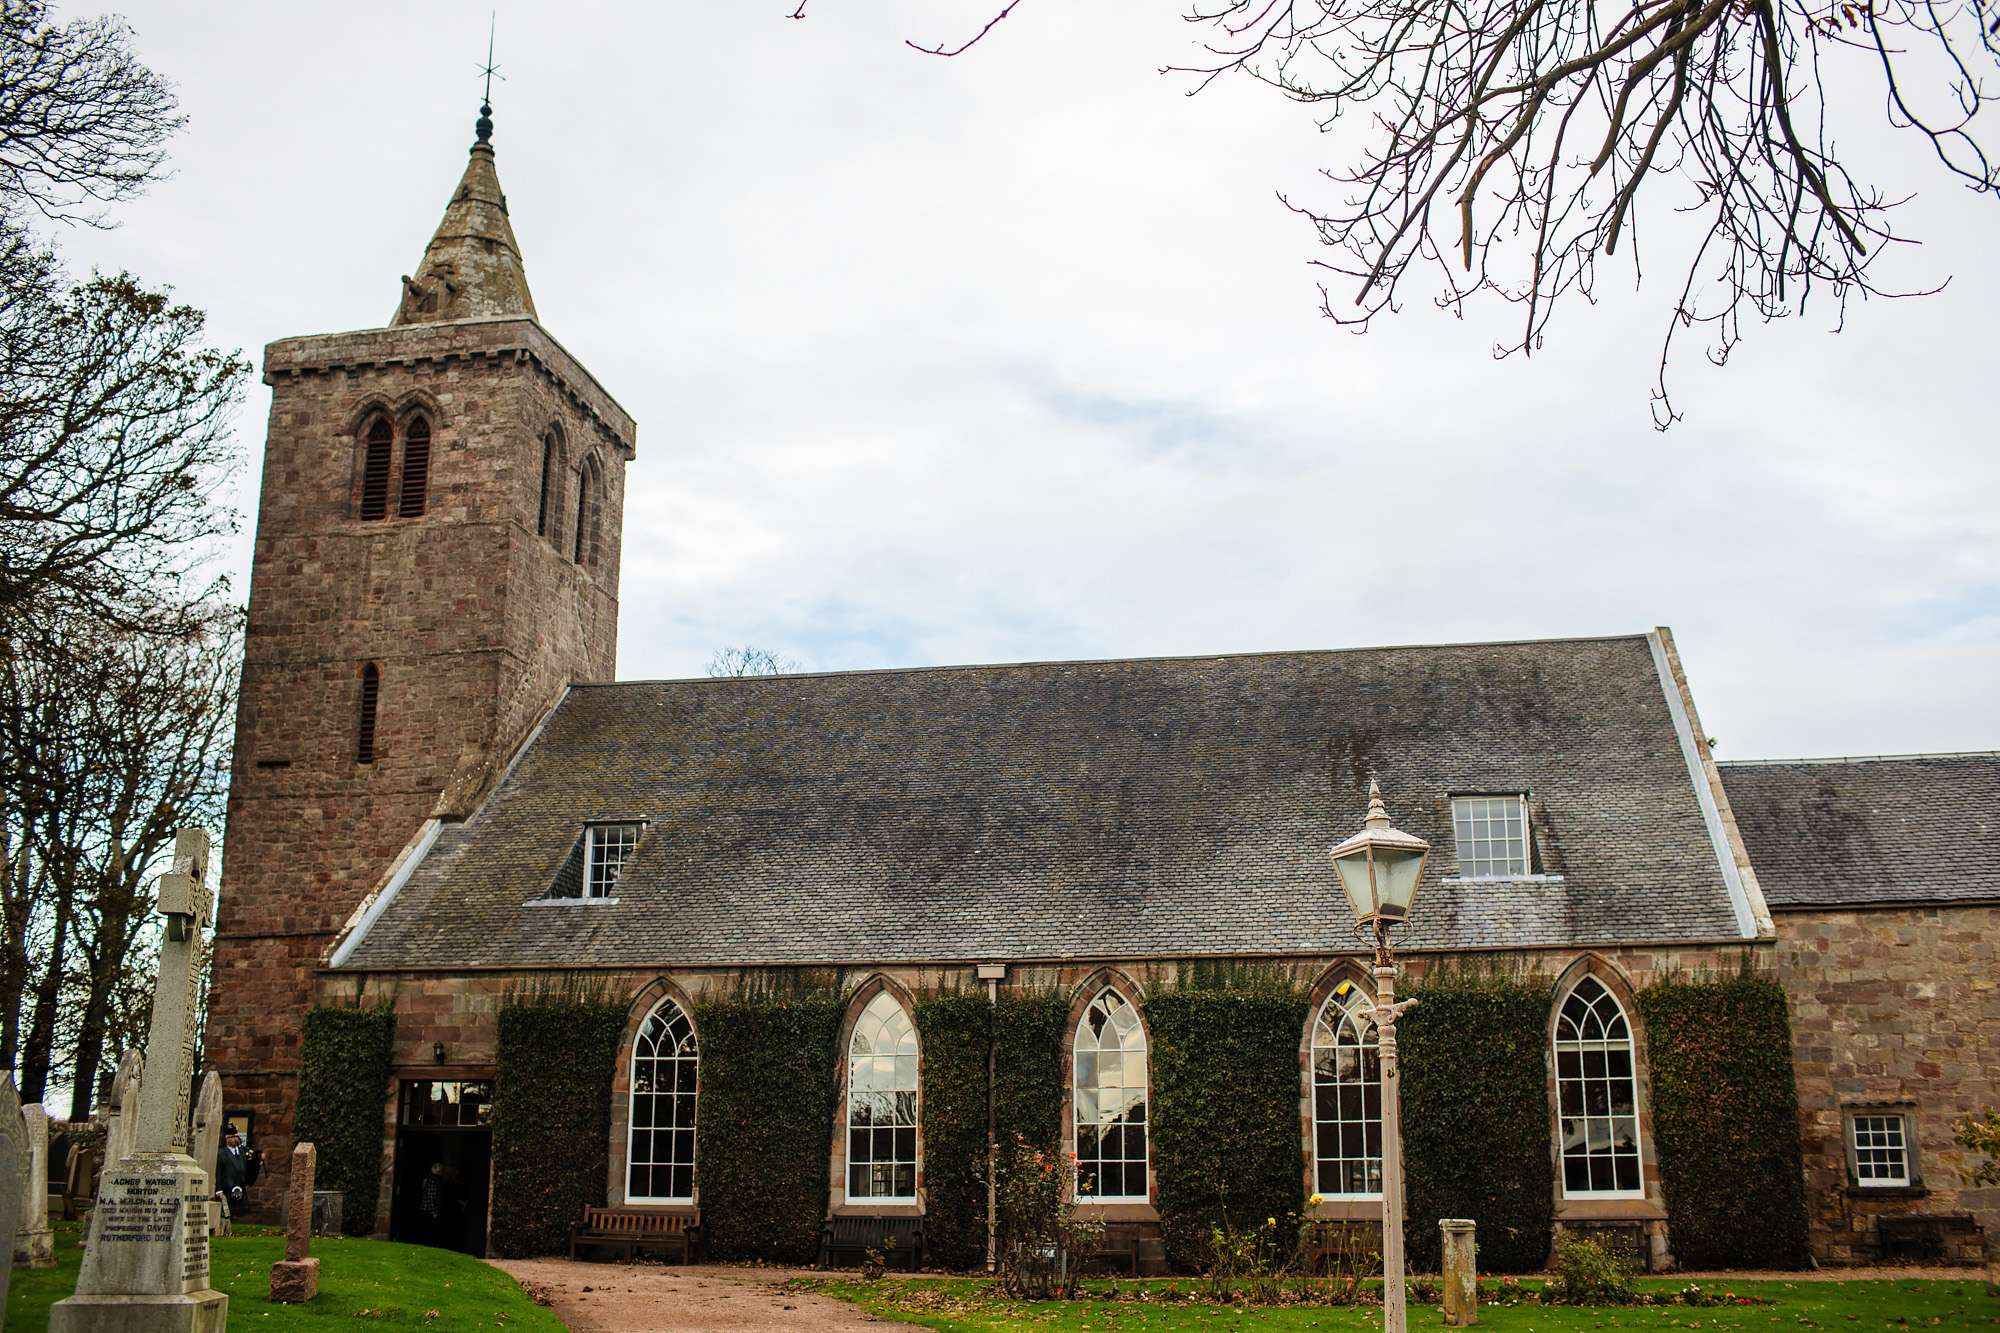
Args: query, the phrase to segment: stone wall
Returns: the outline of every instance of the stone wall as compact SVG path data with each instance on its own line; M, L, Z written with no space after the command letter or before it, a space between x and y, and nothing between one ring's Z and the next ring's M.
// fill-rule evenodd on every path
M533 981L533 974L483 971L395 975L344 970L319 972L316 1004L393 1003L397 1014L393 1061L396 1080L384 1109L383 1189L375 1229L387 1234L394 1168L396 1113L402 1083L415 1080L492 1078L496 1067L497 1013L509 988ZM1568 1225L1628 1228L1641 1237L1653 1264L1666 1263L1672 1241L1654 1153L1643 1019L1632 1001L1633 992L1669 975L1736 970L1743 947L1689 946L1551 950L1481 956L1480 964L1539 972L1567 987L1587 972L1605 980L1625 1007L1637 1039L1646 1198L1569 1200L1557 1195L1556 1220ZM607 1197L615 1204L623 1199L628 1114L630 1042L644 1013L664 994L690 1005L764 979L737 969L611 970L590 974L612 994L630 997L633 1008L622 1064L615 1074ZM1095 963L1013 966L1002 986L1033 992L1055 988L1073 997L1072 1020L1103 984L1115 984L1135 997L1154 985L1172 984L1183 963L1148 959L1111 967ZM983 994L985 986L970 966L856 968L824 973L854 1003L878 976L894 982L902 994L948 989ZM1323 997L1329 977L1362 975L1363 959L1327 957L1245 961L1285 972ZM1301 1197L1311 1189L1306 1134L1311 1121L1310 1083L1301 1033ZM1399 987L1407 990L1440 964L1463 966L1467 959L1416 955L1405 958ZM1119 1204L1097 1210L1120 1225L1154 1226L1158 1216L1151 1204ZM844 1136L830 1124L834 1152L828 1202L836 1206ZM1366 1218L1373 1206L1328 1202L1319 1211L1328 1218ZM1551 1072L1550 1151L1556 1153L1553 1076ZM440 1041L446 1052L440 1064L434 1049ZM1768 946L1758 951L1768 965Z
M1973 1160L1952 1143L1953 1123L1968 1113L2000 1104L2000 906L1942 906L1835 910L1780 910L1777 961L1791 1004L1813 1248L1823 1262L1870 1262L1877 1257L1878 1218L1887 1215L1972 1215L1990 1247L2000 1235L2000 1188L1970 1188ZM1862 1189L1849 1179L1847 1120L1856 1111L1901 1112L1915 1123L1917 1184L1907 1189ZM1950 1239L1954 1258L1976 1260L1980 1238L1962 1231Z
M231 1105L255 1110L257 1146L267 1153L267 1171L251 1199L252 1217L268 1217L283 1194L303 1014L311 999L313 972L358 903L376 887L428 817L468 812L571 680L609 680L614 674L624 470L633 453L631 419L531 320L491 320L286 340L267 349L266 378L273 391L256 537L206 1052L231 1089ZM421 409L433 428L428 504L422 517L361 520L358 514L361 431L378 410L401 423ZM574 480L566 479L554 534L537 535L543 437L552 428L568 443L570 464L595 456L602 481L600 542L586 567L573 562ZM373 763L356 762L362 670L373 662L381 674Z

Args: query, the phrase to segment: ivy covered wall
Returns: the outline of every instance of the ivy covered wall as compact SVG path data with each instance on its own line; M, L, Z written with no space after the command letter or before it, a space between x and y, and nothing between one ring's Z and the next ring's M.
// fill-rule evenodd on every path
M391 1075L395 1018L392 1008L315 1008L304 1019L302 1057L295 1121L295 1141L315 1143L317 1188L344 1192L343 1229L349 1235L367 1235L374 1230L380 1191L385 1106Z
M627 1002L571 989L509 995L499 1013L493 1120L493 1179L490 1234L493 1251L504 1258L556 1252L565 1244L570 1226L581 1218L584 1206L605 1204L613 1080L627 1016Z
M1397 1022L1408 1225L1406 1239L1409 1261L1414 1271L1436 1271L1441 1263L1440 1218L1473 1218L1478 1224L1479 1269L1490 1273L1539 1270L1551 1252L1553 1219L1553 1175L1546 1044L1553 990L1547 977L1442 971L1407 993L1419 1003Z
M983 995L946 992L919 997L915 1013L922 1053L921 1108L927 1248L931 1264L954 1268L973 1268L985 1262L987 1057L991 1028L990 1004Z
M1675 1258L1684 1267L1804 1268L1811 1264L1788 1003L1780 983L1747 972L1730 978L1670 979L1643 989L1636 998L1645 1026L1656 1144Z
M763 1258L792 1263L812 1262L828 1201L830 1134L836 1099L836 1045L842 1009L839 998L830 992L756 995L697 1004L694 1015L700 1042L700 1094L697 1107L698 1173L705 1239L710 1254L717 1259Z
M1225 1221L1234 1228L1252 1228L1277 1218L1281 1251L1290 1250L1294 1217L1303 1205L1299 1053L1308 1004L1300 989L1276 982L1154 991L1142 1001L1151 1036L1152 1082L1151 1143L1157 1207L1170 1264L1179 1269L1196 1269L1208 1262L1210 1228Z

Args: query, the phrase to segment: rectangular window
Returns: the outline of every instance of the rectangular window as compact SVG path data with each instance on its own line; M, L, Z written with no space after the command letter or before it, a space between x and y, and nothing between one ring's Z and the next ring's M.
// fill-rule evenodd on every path
M1903 1187L1913 1184L1906 1116L1893 1113L1853 1114L1849 1120L1850 1163L1855 1183L1861 1187Z
M586 827L584 897L605 898L613 895L622 870L634 853L639 837L641 825L633 823L590 825Z
M1522 877L1530 873L1529 838L1525 796L1515 795L1453 798L1454 827L1461 876L1468 879Z

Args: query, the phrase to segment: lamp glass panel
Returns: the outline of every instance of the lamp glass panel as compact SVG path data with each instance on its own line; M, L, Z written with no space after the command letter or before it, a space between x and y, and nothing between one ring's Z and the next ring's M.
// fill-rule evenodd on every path
M1385 913L1397 917L1406 917L1414 898L1425 857L1424 851L1381 848L1375 852L1377 880Z
M1334 862L1345 892L1358 919L1366 919L1374 913L1375 907L1370 880L1367 850L1363 848Z

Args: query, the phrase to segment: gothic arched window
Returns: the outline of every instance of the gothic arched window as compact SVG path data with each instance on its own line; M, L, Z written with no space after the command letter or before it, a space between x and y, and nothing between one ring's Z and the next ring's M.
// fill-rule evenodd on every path
M1096 1201L1142 1201L1148 1198L1148 1056L1144 1030L1135 1008L1115 990L1106 987L1089 1006L1077 1029L1073 1050L1072 1093L1076 1164L1075 1197Z
M556 436L551 433L543 437L543 443L536 533L541 536L552 536L550 526L555 514L555 500L556 473L558 465L558 445Z
M389 420L377 415L371 421L364 434L362 477L359 516L362 520L379 520L387 516L393 436Z
M356 762L360 764L373 764L375 757L375 746L380 687L380 670L374 663L365 664L362 671L356 741Z
M691 1203L693 1199L698 1075L698 1046L694 1029L684 1010L670 998L663 998L642 1023L632 1055L626 1201L630 1203Z
M576 564L587 567L596 563L601 480L596 459L587 459L578 470L573 559Z
M875 994L856 1022L849 1047L847 1093L847 1199L895 1203L916 1203L918 1105L918 1037L908 1013L889 992Z
M1585 976L1569 991L1558 1012L1554 1039L1563 1189L1565 1195L1641 1197L1643 1190L1633 1042L1625 1012L1607 987L1594 976Z
M428 477L431 449L431 429L426 417L419 415L412 417L404 431L402 468L398 502L398 516L403 517L419 517L425 512L428 493Z
M1314 1018L1310 1049L1313 1083L1314 1191L1325 1197L1380 1197L1382 1186L1382 1088L1378 1034L1370 1013L1372 1001L1354 982L1343 980L1327 998Z

